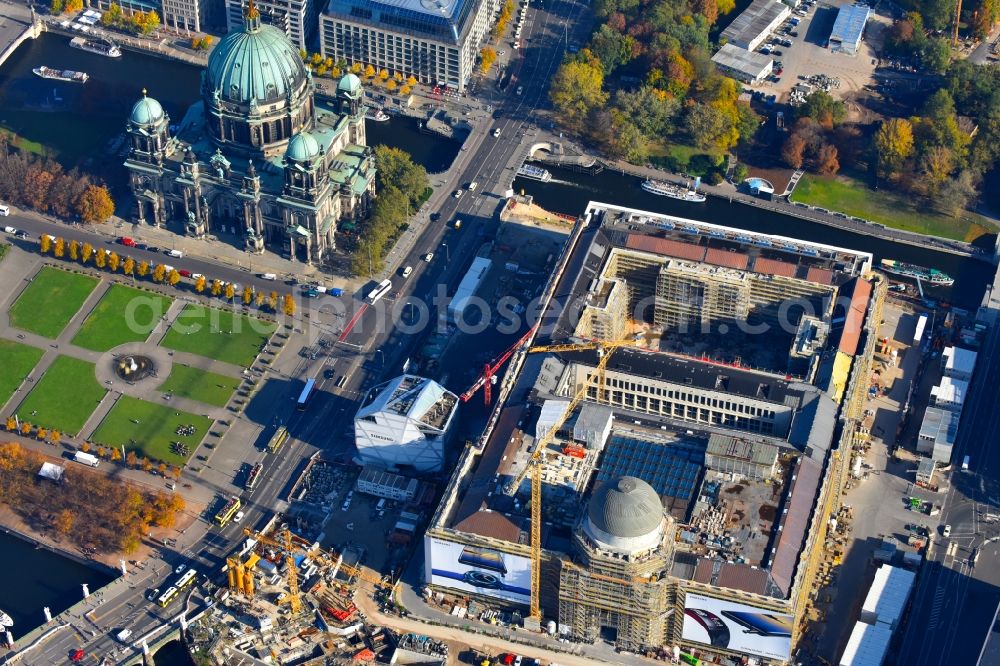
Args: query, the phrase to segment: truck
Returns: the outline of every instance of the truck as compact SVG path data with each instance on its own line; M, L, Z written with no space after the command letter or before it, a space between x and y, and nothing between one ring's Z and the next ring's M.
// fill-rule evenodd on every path
M169 256L177 258L182 258L184 255L183 251L175 249L173 249L168 252Z
M117 632L115 636L118 641L123 643L130 637L132 633L130 629L125 628Z
M77 451L74 456L74 460L79 463L87 465L96 468L100 464L100 459L93 455L82 451Z

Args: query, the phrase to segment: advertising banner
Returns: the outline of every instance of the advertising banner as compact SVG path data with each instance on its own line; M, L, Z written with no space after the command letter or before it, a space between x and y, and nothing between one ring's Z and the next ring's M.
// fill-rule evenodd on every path
M530 604L530 558L504 553L497 550L461 544L425 536L425 567L427 581L432 584L523 604Z
M737 603L689 593L686 597L682 639L757 656L786 660L790 656L793 616Z

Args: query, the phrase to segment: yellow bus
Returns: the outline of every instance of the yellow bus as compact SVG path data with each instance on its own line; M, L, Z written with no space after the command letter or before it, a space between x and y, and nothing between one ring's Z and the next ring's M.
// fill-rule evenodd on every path
M177 596L180 590L176 586L171 586L157 598L157 603L162 607L168 606Z
M277 429L277 430L269 441L267 448L270 453L276 453L288 438L288 430L283 426Z
M226 526L241 507L241 501L239 497L232 497L227 501L225 505L216 515L214 519L216 524L220 527Z

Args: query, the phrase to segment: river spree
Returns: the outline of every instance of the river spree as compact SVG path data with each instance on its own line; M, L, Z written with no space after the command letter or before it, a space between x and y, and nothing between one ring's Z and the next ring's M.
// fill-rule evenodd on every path
M992 281L995 268L989 263L901 243L897 243L812 222L762 208L712 197L702 204L690 203L648 193L641 189L639 178L607 170L595 176L547 167L554 177L549 183L519 178L514 183L515 191L533 195L535 203L551 211L578 216L591 200L694 219L725 226L813 241L873 253L876 264L884 257L941 269L956 279L953 288L936 289L930 294L964 308L974 309L979 306L987 285Z
M111 576L42 548L37 548L32 544L8 533L0 533L0 571L4 572L0 582L0 608L11 616L14 622L13 633L16 639L44 623L43 607L48 607L54 617L82 599L82 584L87 583L92 593L112 580Z

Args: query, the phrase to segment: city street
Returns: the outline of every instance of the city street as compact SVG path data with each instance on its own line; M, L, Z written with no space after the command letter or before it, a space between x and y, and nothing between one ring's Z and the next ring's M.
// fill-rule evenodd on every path
M1000 379L999 336L994 328L980 351L970 397L965 404L953 461L951 486L943 503L940 525L951 525L951 537L945 538L939 530L933 537L932 552L920 571L908 619L901 632L901 647L894 663L909 666L944 666L948 664L975 664L1000 600L1000 485L1000 449L995 445L1000 439L1000 411L996 406L996 387ZM970 470L961 470L961 462L966 455L970 456Z

